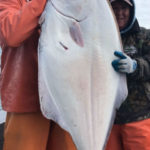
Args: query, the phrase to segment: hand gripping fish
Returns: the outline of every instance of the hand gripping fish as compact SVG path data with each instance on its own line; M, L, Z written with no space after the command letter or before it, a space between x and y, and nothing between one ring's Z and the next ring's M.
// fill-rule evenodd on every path
M122 50L122 47L118 31L112 12L108 3L106 0L52 0L47 2L45 10L42 16L42 24L41 33L39 41L38 53L39 69L39 91L41 108L43 115L47 118L55 121L64 129L69 132L78 150L103 150L113 123L116 110L127 96L126 76L122 74L116 73L112 67L111 62L115 59L114 52L116 50Z

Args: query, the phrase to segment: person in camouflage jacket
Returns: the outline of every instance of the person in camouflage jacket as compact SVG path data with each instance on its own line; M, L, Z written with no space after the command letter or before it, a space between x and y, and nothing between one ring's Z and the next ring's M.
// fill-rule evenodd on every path
M112 64L115 70L120 73L126 73L127 79L128 91L129 91L127 99L123 103L117 112L115 122L110 135L106 148L106 150L150 150L150 141L149 143L150 137L150 30L144 28L139 26L137 19L135 17L135 5L133 0L110 0L113 9L117 20L121 35L123 45L123 49L124 53L120 53L116 50L115 55L119 58L113 61ZM128 21L126 16L129 13Z
M121 106L117 113L117 116L115 122L117 124L121 124L136 121L143 120L149 118L150 118L150 30L146 30L145 28L136 29L137 31L127 35L122 35L123 46L124 48L124 52L129 56L137 61L137 67L134 73L128 74L127 75L127 81L129 94L126 100Z

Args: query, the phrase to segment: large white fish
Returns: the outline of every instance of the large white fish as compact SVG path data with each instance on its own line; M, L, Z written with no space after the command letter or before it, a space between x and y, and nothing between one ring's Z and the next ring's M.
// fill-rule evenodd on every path
M4 111L0 108L0 124L4 123L6 120L6 112Z
M43 21L39 44L39 49L38 53L39 59L39 89L41 108L44 116L55 121L63 128L69 132L78 150L103 150L111 127L113 123L115 112L127 95L126 79L124 75L115 72L110 62L115 59L114 52L116 50L121 50L122 48L118 31L112 12L106 0L52 0L47 2L47 4L41 20Z
M1 97L0 99L0 124L5 122L6 118L6 112L2 110L1 101ZM0 48L0 75L1 73L1 56L2 50L0 46Z

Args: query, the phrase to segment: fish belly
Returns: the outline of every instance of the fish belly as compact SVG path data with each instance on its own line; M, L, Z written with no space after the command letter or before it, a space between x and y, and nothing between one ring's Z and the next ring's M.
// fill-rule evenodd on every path
M60 125L64 129L69 132L78 150L103 150L115 117L116 110L125 99L127 95L126 76L115 72L111 64L111 62L115 59L114 52L116 50L122 50L122 47L117 27L111 10L106 0L92 0L92 4L88 5L90 8L83 9L84 13L78 14L76 19L75 10L71 15L67 15L67 11L59 10L59 5L57 5L57 0L53 0L53 3L48 1L44 13L44 20L42 24L41 35L40 35L38 51L39 73L39 89L40 103L42 112L45 117L54 121ZM68 14L69 14L71 10L70 8Z

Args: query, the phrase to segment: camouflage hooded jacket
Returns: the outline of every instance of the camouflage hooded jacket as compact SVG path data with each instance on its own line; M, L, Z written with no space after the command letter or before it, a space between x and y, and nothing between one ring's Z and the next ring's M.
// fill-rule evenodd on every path
M128 96L124 103L121 106L117 112L115 123L118 124L122 124L131 122L145 119L150 118L150 30L140 27L136 19L135 18L135 8L134 1L130 1L134 4L131 10L131 16L130 21L127 27L122 31L121 30L121 34L124 50L124 51L127 55L136 60L138 65L136 70L133 74L128 74L127 76L128 92L129 90Z
M117 113L116 122L117 123L125 123L134 121L141 120L148 118L150 118L150 30L147 30L143 28L140 28L140 31L134 34L133 33L128 35L122 36L122 39L125 53L134 59L137 60L138 66L135 72L132 74L127 75L128 88L129 92L128 96L126 100L121 106Z

